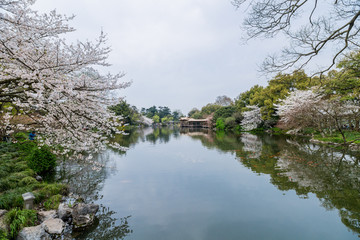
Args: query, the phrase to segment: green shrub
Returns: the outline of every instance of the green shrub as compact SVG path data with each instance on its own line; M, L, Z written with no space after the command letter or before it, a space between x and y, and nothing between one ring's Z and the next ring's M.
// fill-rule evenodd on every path
M225 128L225 124L222 118L218 118L216 122L216 129L219 130L224 130Z
M12 172L18 172L25 171L29 169L26 161L21 161L14 163L12 167Z
M22 142L26 141L28 139L28 135L24 132L20 132L16 133L14 137L15 137L17 141Z
M20 180L19 185L22 186L26 186L36 184L39 182L33 177L27 176Z
M213 121L218 122L216 121L220 118L226 119L224 118L230 117L235 113L236 109L236 107L234 106L222 106L222 107L216 110L213 116Z
M243 127L240 125L236 125L235 130L236 132L240 132L243 131Z
M46 200L43 204L46 210L57 209L58 209L60 203L62 199L62 195L59 194L51 196L48 200Z
M9 237L14 240L22 228L35 225L37 221L37 215L35 210L21 210L17 208L14 208L7 213L5 217L5 222L9 227Z
M39 203L46 199L50 198L50 197L58 194L62 195L66 195L68 193L68 189L66 185L60 184L47 184L42 188L41 188L37 191L34 192L35 197L35 202Z
M236 124L236 122L235 117L229 117L225 119L225 128L227 129L231 129L235 128Z
M39 174L43 174L54 171L56 164L56 156L52 153L51 152L48 147L40 147L42 148L35 149L33 150L28 159L28 166L35 171L35 172Z
M33 141L27 141L25 142L21 143L23 144L19 144L19 146L20 150L24 152L29 154L30 153L36 148L37 148L37 146L35 142Z

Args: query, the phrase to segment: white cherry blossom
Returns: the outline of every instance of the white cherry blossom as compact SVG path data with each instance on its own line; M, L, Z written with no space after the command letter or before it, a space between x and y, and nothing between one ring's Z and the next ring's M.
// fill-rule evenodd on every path
M1 113L0 130L3 136L17 130L36 130L39 138L44 138L44 144L62 147L57 153L95 152L104 149L104 141L115 133L121 125L121 121L107 110L107 106L118 102L119 90L128 86L129 82L119 82L124 75L123 73L102 75L94 68L109 66L106 60L110 51L106 43L106 37L103 32L94 42L86 41L69 44L62 38L65 33L75 31L68 24L73 17L68 17L52 11L46 14L40 14L30 8L35 1L31 0L0 0L0 99ZM12 113L11 108L16 108L16 114ZM122 148L117 143L117 147Z

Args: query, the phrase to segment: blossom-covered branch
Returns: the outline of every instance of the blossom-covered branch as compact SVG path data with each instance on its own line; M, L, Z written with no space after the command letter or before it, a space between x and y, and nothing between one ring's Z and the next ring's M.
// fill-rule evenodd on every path
M118 90L127 87L130 83L118 81L125 75L121 73L113 75L101 75L93 66L110 66L106 61L110 50L106 43L106 35L102 32L96 41L78 42L74 44L67 44L61 35L75 30L67 24L74 17L68 17L58 14L54 11L42 15L31 9L32 0L0 0L0 111L1 120L0 129L3 134L10 134L18 130L36 129L43 137L44 143L65 147L66 151L95 151L103 148L107 138L117 132L121 123L119 119L107 110L107 106L118 102ZM19 122L20 118L26 121Z

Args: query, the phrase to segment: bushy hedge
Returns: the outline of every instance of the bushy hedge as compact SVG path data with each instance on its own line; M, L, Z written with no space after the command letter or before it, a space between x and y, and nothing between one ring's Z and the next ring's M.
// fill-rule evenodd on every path
M52 153L51 152L48 147L34 148L28 159L28 163L29 167L39 174L46 174L46 173L54 171L54 170L56 166L56 156Z

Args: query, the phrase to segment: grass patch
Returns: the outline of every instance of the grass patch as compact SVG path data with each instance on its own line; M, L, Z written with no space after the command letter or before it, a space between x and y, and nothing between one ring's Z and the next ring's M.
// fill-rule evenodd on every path
M37 215L35 210L21 210L17 208L15 208L11 210L5 215L5 222L9 227L8 237L10 237L10 239L15 239L21 229L25 227L34 226L37 222Z
M9 239L7 238L7 234L6 231L5 231L1 229L0 230L0 240L5 240Z
M13 144L0 142L0 209L5 209L9 210L13 208L22 208L24 203L21 195L27 192L32 192L35 196L35 203L38 204L45 202L55 195L63 195L67 194L67 187L62 184L44 182L40 183L35 178L36 175L34 170L30 169L26 161L29 155L31 155L34 150L36 145L32 142L21 143ZM54 202L53 198L50 202Z
M314 139L319 140L324 142L343 143L344 141L342 135L338 132L334 132L336 133L324 135L319 134L319 133L314 135ZM360 132L352 131L344 131L344 134L347 142L350 142L355 141L353 142L360 145ZM357 140L358 138L359 140Z
M270 128L269 131L270 132L274 135L285 135L287 131L279 128L277 127L272 127L274 128Z
M7 239L15 239L19 232L23 227L34 226L37 222L36 210L21 210L25 204L21 195L27 192L32 192L35 197L35 203L48 209L54 209L58 207L63 195L67 194L68 189L66 185L44 181L45 182L39 182L35 179L36 175L35 171L29 167L27 160L31 157L30 156L34 157L37 154L34 154L37 148L34 142L15 143L17 144L0 142L0 209L5 209L9 210L5 217L5 222L8 227L8 231L6 232L0 229L0 240ZM40 154L43 159L45 159L50 155L51 161L53 156L46 151L44 154ZM48 178L43 179L50 179L51 176Z
M60 203L62 199L62 195L58 194L56 195L51 196L48 200L45 201L43 205L46 210L57 209L58 209Z

